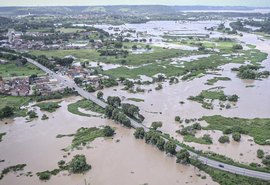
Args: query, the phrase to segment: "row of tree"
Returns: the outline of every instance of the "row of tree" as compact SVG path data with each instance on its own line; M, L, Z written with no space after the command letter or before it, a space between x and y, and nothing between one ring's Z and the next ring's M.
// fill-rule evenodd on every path
M142 128L136 128L134 135L136 139L144 139L146 143L151 144L156 146L159 150L164 151L168 154L177 156L176 157L176 162L179 163L185 164L190 163L190 156L189 152L185 149L181 149L181 150L177 152L176 149L177 146L176 145L173 141L165 141L159 132L152 130L151 130L147 132Z

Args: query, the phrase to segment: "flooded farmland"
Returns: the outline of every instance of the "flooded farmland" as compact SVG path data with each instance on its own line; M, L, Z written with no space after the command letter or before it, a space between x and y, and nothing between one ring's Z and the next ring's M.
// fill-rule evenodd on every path
M146 183L151 184L185 184L189 183L196 184L215 184L209 176L191 166L187 166L175 163L175 158L164 154L157 149L150 145L145 144L144 141L134 139L133 130L122 127L106 119L81 117L72 114L67 111L67 105L79 99L77 97L65 99L61 104L61 108L55 112L49 115L51 119L44 121L38 119L31 122L25 122L23 118L18 118L6 125L2 121L0 131L8 134L1 143L0 150L1 148L0 159L6 161L0 164L1 168L12 165L22 163L28 164L24 172L31 171L35 175L31 177L22 176L18 177L12 173L6 176L1 180L1 184L43 184L34 173L46 170L51 170L57 167L57 162L62 159L67 160L72 156L79 153L85 155L88 163L92 165L92 169L84 175L70 175L65 171L56 176L54 176L45 184L85 184L85 182L92 184L142 184ZM67 134L74 133L79 127L98 127L103 125L109 125L116 128L116 135L111 139L97 139L82 150L75 150L70 152L70 156L65 152L61 150L71 144L71 138L55 138L59 134ZM206 175L206 180L199 177ZM67 154L67 158L62 157Z
M212 185L218 184L207 174L190 165L176 164L176 158L159 151L156 147L134 138L134 129L128 129L106 118L102 115L79 107L78 111L84 114L92 115L92 117L86 117L73 114L68 111L68 105L82 99L79 95L61 99L61 107L52 113L42 111L32 103L28 106L28 110L35 110L39 117L29 121L22 117L0 120L0 133L6 133L0 144L0 169L17 164L27 164L23 172L11 173L4 176L0 184L7 185L19 184L24 185L33 184L64 185L106 185L110 184L149 185L183 185L187 184L202 185ZM208 126L206 122L199 119L205 116L221 115L225 117L235 117L251 119L256 118L270 118L270 78L255 80L244 80L239 78L236 72L230 69L239 67L243 64L229 62L220 66L215 70L209 70L201 75L185 81L178 77L179 83L171 84L167 81L159 82L163 87L157 91L157 83L152 83L145 85L134 85L146 91L136 93L127 91L123 83L117 86L102 89L105 101L110 96L118 96L125 103L131 103L139 107L141 113L144 117L142 124L149 128L153 122L162 122L162 127L158 130L169 134L180 142L205 152L211 152L226 156L240 163L246 164L255 163L262 165L262 160L256 156L259 149L264 151L266 156L270 154L270 145L258 145L251 136L242 134L240 143L233 141L231 133L228 136L232 142L223 144L218 141L223 134L220 130L198 130L193 136L199 138L208 133L212 138L214 143L208 145L185 141L183 136L175 132L198 121L202 126ZM251 44L260 51L268 54L268 58L261 63L263 70L270 70L270 42L255 34L241 32L243 36L235 35L228 35L219 31L210 31L206 28L215 28L225 20L215 20L211 21L150 21L146 23L126 24L121 25L99 24L93 25L76 23L71 26L76 27L94 27L105 30L112 35L123 35L130 39L146 39L145 44L166 49L173 49L184 50L188 52L197 51L199 47L191 44L183 44L179 42L170 42L166 40L166 36L186 38L196 36L202 38L217 39L221 37L227 37L243 45L243 50L248 50ZM78 150L64 151L72 142L72 137L57 138L58 134L68 135L75 133L80 127L101 127L107 125L115 128L116 134L111 138L98 138ZM35 173L57 168L60 160L70 161L75 154L84 154L88 163L93 167L83 174L71 174L67 171L62 171L44 183ZM219 100L213 101L214 109L205 109L200 102L189 100L189 96L198 96L201 92L213 88L221 88L227 96L235 94L240 98L228 108L221 108ZM88 63L88 68L96 73L124 67L130 70L150 66L151 62L135 66L117 63L107 63L95 60L91 61L86 59ZM183 57L175 57L164 60L170 65L182 68L184 63L200 62L200 59L208 59L213 53L218 54L218 49L209 54L190 55ZM128 51L133 55L154 54L155 50L142 49ZM205 82L216 77L228 77L229 81L217 81L214 85L210 85ZM138 75L142 82L151 81L154 76ZM222 55L228 59L240 57L240 54L232 52L232 54ZM175 116L179 116L184 120L196 120L189 123L175 121ZM40 120L44 112L48 115L49 120ZM76 67L80 67L83 59L76 63ZM33 176L26 176L26 172L32 172ZM224 25L228 26L231 21L227 21ZM71 81L70 77L64 76L65 78ZM250 64L249 59L244 64ZM115 60L120 56L116 55ZM93 93L97 97L97 92Z

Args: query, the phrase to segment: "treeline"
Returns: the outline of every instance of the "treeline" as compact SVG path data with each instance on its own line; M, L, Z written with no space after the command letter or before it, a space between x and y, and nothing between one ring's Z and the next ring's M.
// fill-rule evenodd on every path
M108 106L106 106L105 111L105 115L109 118L114 120L124 125L124 126L131 127L131 122L129 118L130 117L134 119L139 122L142 122L144 118L143 116L139 114L140 109L136 106L131 104L125 103L126 104L121 104L121 100L119 97L109 96L107 99Z
M252 65L248 65L244 66L243 65L238 68L234 68L230 69L233 71L238 71L237 76L242 79L255 79L253 80L257 79L268 78L270 76L270 72L268 71L260 71L258 70L262 68L259 66Z
M37 98L35 98L37 102L39 102L47 100L57 99L61 99L68 96L73 95L77 95L77 92L75 91L71 88L66 87L63 91L61 91L53 92L47 95L40 95L40 94L35 97Z
M177 146L174 142L169 140L167 141L162 137L161 133L158 132L154 130L151 130L147 132L142 128L136 128L136 130L134 133L134 137L137 139L144 139L146 143L151 144L157 147L159 150L164 151L167 153L165 154L175 155L176 157L176 162L179 163L186 164L190 163L190 156L189 152L185 149L180 149L182 150L177 151Z
M124 58L128 56L127 55L130 53L126 50L120 49L101 49L97 51L100 53L100 56L123 56Z
M256 31L267 33L270 34L270 19L268 19L264 21L255 21L253 20L245 21L244 24L255 27L258 27L258 31L257 29Z
M78 33L53 33L53 34L38 36L22 35L21 38L27 40L43 41L45 45L46 44L54 44L56 40L57 42L58 40L65 41L69 41L69 39L75 39L80 36Z
M263 32L269 34L270 34L270 19L266 19L268 20L261 21L247 20L243 21L239 20L235 22L230 23L230 25L233 29L241 31L243 31L248 32L253 30L250 29L245 27L245 25L251 26L253 27L257 27L256 31L259 32Z
M0 57L1 59L5 59L9 61L16 61L19 63L17 64L25 65L27 62L28 61L24 58L22 56L8 53L1 53L0 51Z

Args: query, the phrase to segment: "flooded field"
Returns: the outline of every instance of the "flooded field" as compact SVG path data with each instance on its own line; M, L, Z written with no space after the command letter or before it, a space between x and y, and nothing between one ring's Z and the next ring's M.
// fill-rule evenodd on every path
M270 99L268 98L270 93L270 78L259 80L245 80L239 79L236 75L236 73L231 71L231 68L240 66L240 64L227 64L219 68L223 70L217 71L217 72L218 76L229 77L232 81L219 81L213 86L206 85L207 80L217 76L212 74L209 74L191 81L182 81L178 84L169 85L169 83L164 81L162 90L156 91L155 89L156 85L139 86L147 91L144 93L127 93L127 91L121 90L123 87L110 88L103 90L106 97L112 94L122 97L123 101L139 105L141 112L145 117L144 124L150 127L152 122L157 121L162 121L163 123L161 130L172 135L182 141L183 141L183 137L175 133L175 131L181 129L181 124L175 122L174 120L175 116L179 116L184 119L201 118L202 116L221 115L226 117L255 118L270 118ZM263 149L265 152L270 153L270 146L261 146L251 141L253 139L248 136L243 136L240 143L231 142L230 144L220 144L217 139L221 136L221 132L217 131L213 131L210 135L213 136L214 144L209 146L193 143L186 143L200 150L211 151L221 154L223 154L240 162L246 163L255 162L261 163L256 154L257 149ZM199 103L192 101L186 99L191 96L197 96L202 90L206 90L213 87L220 87L224 87L223 92L228 95L237 94L240 98L235 107L220 110L216 108L213 110L204 109ZM262 62L263 70L270 70L270 46L269 41L263 41L259 39L257 35L251 34L243 33L243 37L233 36L233 37L246 44L251 44L257 46L255 47L263 52L268 53L268 58ZM191 59L198 57L198 56L192 56L185 59L179 58L178 60L174 59L174 63L183 62L187 62ZM129 98L138 98L144 100L144 102L132 102L127 99ZM182 100L185 104L179 104ZM200 57L208 57L206 56L199 56Z
M208 185L217 184L206 174L199 171L192 166L176 164L175 159L161 152L153 146L145 144L143 140L136 140L133 135L134 130L121 127L110 120L103 118L98 114L79 108L80 112L93 115L97 117L85 117L74 115L68 112L67 105L76 102L81 97L72 97L63 100L59 109L53 113L47 113L49 120L40 120L43 113L36 107L29 107L37 111L39 118L29 122L22 118L0 121L0 133L6 133L0 145L0 160L6 160L0 163L0 169L17 164L27 164L24 172L33 171L34 177L15 176L19 174L9 174L0 181L1 185L19 184L24 185L33 184L64 185L83 185L88 183L92 185L123 184L135 185L146 184L152 185L177 184L181 185L188 184ZM201 137L205 134L209 134L213 139L213 144L207 145L185 142L182 136L175 132L188 124L175 122L175 116L179 116L183 119L198 119L204 116L221 115L225 117L256 118L270 118L270 78L259 80L243 80L237 77L236 73L231 71L234 66L239 68L240 64L227 64L219 67L220 70L214 71L189 81L184 81L171 85L167 82L162 82L163 89L155 90L158 84L142 85L135 85L145 89L145 93L130 93L123 89L123 85L102 90L105 99L109 96L119 96L123 102L135 104L140 108L140 112L145 118L143 124L150 127L152 123L160 120L163 124L160 130L193 147L198 150L209 151L224 155L237 161L248 164L252 162L261 163L261 159L257 159L257 150L262 149L266 154L270 154L270 145L257 145L252 137L243 134L240 142L235 142L231 139L229 144L221 144L217 139L223 135L221 131L213 130L201 130L196 133L194 137ZM209 34L205 27L216 27L221 21L176 22L172 21L152 21L142 24L127 24L119 26L105 25L94 25L112 34L129 30L131 34L130 38L153 38L152 45L182 50L197 50L197 47L187 46L162 41L164 35ZM69 153L61 150L71 144L72 137L56 138L57 134L71 134L81 127L99 127L107 124L116 129L116 135L111 139L98 138L81 150L74 150ZM45 183L40 181L35 173L42 171L55 169L59 160L70 161L75 154L85 154L88 163L92 165L92 169L83 175L71 175L65 171L55 176ZM200 103L187 99L191 96L197 96L203 91L214 87L222 87L225 94L231 95L235 94L239 96L239 100L231 109L220 109L216 107L212 110L203 108ZM261 40L258 36L253 34L243 33L243 36L229 36L245 46L248 44L255 45L257 49L268 54L268 58L261 63L265 70L270 70L270 42ZM209 58L211 54L204 54L185 57L171 58L167 61L174 65L181 65L185 62L191 62L203 58ZM120 64L108 64L100 62L90 62L89 67L101 66L104 71L120 67ZM218 76L231 78L231 81L218 81L213 86L205 84L208 80ZM217 38L225 34L218 32L213 32L209 37ZM150 53L152 51L143 50L132 51L133 54ZM152 77L141 75L142 81L151 81ZM145 66L149 64L143 64L137 67L126 66L129 70ZM131 101L132 97L143 100L139 102ZM234 53L224 57L238 57ZM132 30L140 32L138 37ZM202 125L207 123L201 121ZM201 178L206 175L206 179Z
M22 176L18 177L12 173L6 176L1 180L1 184L71 184L69 185L79 184L83 185L86 182L92 184L132 184L136 185L141 184L184 184L215 184L208 175L198 171L191 166L186 166L175 163L175 158L166 155L150 145L145 144L143 140L136 140L133 135L134 130L124 128L107 119L82 117L71 114L67 110L67 104L77 101L77 97L64 100L61 104L61 108L55 112L47 115L51 118L45 121L41 121L40 118L31 122L27 122L22 118L18 118L6 124L1 121L0 132L6 132L7 134L0 145L0 159L5 161L0 164L0 168L23 163L27 164L25 172L31 171L35 175L31 177ZM79 127L98 127L103 125L109 125L116 128L116 134L113 139L97 139L88 145L90 148L86 147L82 150L73 150L70 155L61 150L71 144L71 138L67 137L63 138L55 138L59 134L67 134L74 133ZM39 180L35 173L40 171L51 170L57 168L57 162L62 159L68 161L77 153L86 154L87 162L92 165L92 169L84 175L70 175L65 171L56 176L53 176L50 180L45 183ZM208 176L204 180L197 175ZM64 154L69 157L63 158ZM39 115L43 114L37 110Z

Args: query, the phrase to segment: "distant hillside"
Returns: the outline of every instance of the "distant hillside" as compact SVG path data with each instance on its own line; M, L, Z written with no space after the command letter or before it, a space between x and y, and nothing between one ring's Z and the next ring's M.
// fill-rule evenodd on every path
M255 8L248 7L234 6L230 7L226 6L174 6L152 5L120 5L118 6L76 6L44 7L0 7L0 15L25 15L30 13L33 14L57 14L62 15L69 14L80 14L95 13L118 14L160 14L162 13L167 14L176 13L182 11L209 10L213 11L214 10L246 10L246 11L250 10L254 10Z

